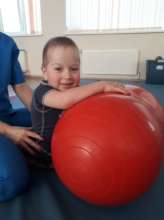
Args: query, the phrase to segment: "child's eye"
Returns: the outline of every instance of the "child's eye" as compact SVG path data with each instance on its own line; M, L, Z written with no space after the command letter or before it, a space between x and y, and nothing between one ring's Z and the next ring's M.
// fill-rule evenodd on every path
M63 68L57 67L55 68L54 69L54 70L60 72L62 69Z
M71 68L71 71L78 71L80 69L77 67L73 67L75 68Z

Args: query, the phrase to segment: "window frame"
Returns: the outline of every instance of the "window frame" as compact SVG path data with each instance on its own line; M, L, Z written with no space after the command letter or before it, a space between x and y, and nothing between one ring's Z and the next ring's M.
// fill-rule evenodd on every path
M41 0L39 0L40 2L40 13L39 11L40 17L40 29L37 33L37 31L32 33L33 32L30 32L28 33L26 25L26 22L25 23L24 25L22 21L26 21L26 20L27 19L23 10L22 12L20 8L19 8L20 10L18 11L20 19L20 24L22 27L20 32L9 32L4 30L2 21L3 19L2 20L1 9L0 12L0 31L5 33L13 37L26 37L41 36L43 35L42 18L42 13ZM18 8L21 4L21 0L17 0L18 2ZM31 23L31 19L29 22ZM25 31L22 31L23 30Z

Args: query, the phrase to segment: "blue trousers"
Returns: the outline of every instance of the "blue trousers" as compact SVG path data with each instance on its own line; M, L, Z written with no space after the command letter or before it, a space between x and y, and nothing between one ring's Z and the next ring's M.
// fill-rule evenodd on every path
M25 190L28 185L29 181L29 173L26 161L18 146L15 144L8 138L3 135L0 134L0 202L3 202L8 200L14 197L18 194ZM20 109L18 109L14 112L9 115L1 117L0 116L0 121L2 121L14 126L18 126L29 127L31 126L31 122L30 113L24 108Z

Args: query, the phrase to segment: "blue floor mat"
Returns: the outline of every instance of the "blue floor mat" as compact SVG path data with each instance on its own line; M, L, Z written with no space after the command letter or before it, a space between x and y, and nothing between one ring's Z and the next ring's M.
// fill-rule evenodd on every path
M93 220L99 220L164 220L164 210L163 206L164 202L164 167L162 167L161 174L149 192L145 193L141 198L134 202L126 206L114 208L108 207L100 207L86 203L81 200L68 191L54 173L55 172L44 170L45 169L33 168L31 171L31 185L27 191L13 199L7 202L0 205L0 219L5 220Z

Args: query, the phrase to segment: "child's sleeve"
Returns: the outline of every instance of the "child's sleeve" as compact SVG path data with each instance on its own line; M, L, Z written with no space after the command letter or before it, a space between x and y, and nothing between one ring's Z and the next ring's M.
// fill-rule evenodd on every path
M34 91L33 98L33 102L35 102L35 106L37 106L40 110L44 105L43 101L46 94L52 90L53 90L55 89L48 85L39 85L39 87ZM46 106L44 107L48 109L50 107L46 107Z

